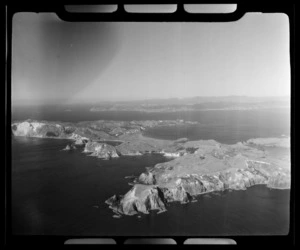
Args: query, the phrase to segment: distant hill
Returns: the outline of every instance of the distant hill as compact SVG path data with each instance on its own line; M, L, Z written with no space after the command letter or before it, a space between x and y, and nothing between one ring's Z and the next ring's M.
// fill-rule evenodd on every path
M233 95L229 96L200 96L181 98L177 98L157 99L153 98L153 99L138 100L128 101L115 101L117 102L104 101L94 102L94 104L113 104L111 103L118 104L157 104L172 105L179 104L177 105L187 104L185 105L191 104L204 103L221 102L225 102L246 103L269 102L290 102L290 97L288 96L281 96L277 97L275 96L265 97L243 96L238 96Z
M180 98L158 99L139 100L135 101L111 102L100 102L95 104L91 107L90 111L94 112L101 111L131 111L154 112L173 112L195 110L234 110L255 109L278 108L286 108L290 107L290 98L285 96L281 97L261 97L239 96L225 96L223 97L200 97Z

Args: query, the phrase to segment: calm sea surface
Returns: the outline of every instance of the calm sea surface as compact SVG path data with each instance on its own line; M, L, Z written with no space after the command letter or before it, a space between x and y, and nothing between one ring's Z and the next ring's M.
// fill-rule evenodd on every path
M106 120L119 120L123 121L142 120L170 120L183 119L187 121L198 121L198 125L183 127L158 127L147 130L146 135L157 138L168 139L174 140L182 137L186 137L191 140L209 139L213 139L222 143L232 144L252 138L263 137L268 137L286 135L290 135L290 114L289 109L274 109L237 111L233 110L224 111L220 110L162 113L125 112L90 112L88 107L81 106L70 109L56 107L32 108L25 107L12 110L12 121L30 119L54 121L79 122L80 121Z
M62 235L79 235L92 236L115 235L247 235L287 234L289 229L289 205L290 191L269 189L262 185L252 187L245 191L229 191L198 196L197 202L183 205L172 202L167 208L167 212L159 214L152 212L148 215L134 216L124 216L118 219L112 217L113 213L103 201L115 194L124 194L132 187L127 184L131 181L123 177L141 174L148 167L167 160L162 155L147 155L135 157L121 157L117 159L107 161L88 156L82 152L82 147L73 152L61 151L70 141L66 140L14 137L12 141L12 224L14 234ZM175 128L170 129L162 128L149 130L146 134L153 137L171 139L185 137L192 139L213 139L225 143L233 143L256 137L280 136L289 134L289 113L285 110L266 110L262 111L215 111L161 114L141 114L137 112L94 113L69 111L65 112L33 113L13 113L13 120L32 119L38 119L68 121L93 120L105 119L114 120L180 119L200 121L200 126L192 126L188 128Z

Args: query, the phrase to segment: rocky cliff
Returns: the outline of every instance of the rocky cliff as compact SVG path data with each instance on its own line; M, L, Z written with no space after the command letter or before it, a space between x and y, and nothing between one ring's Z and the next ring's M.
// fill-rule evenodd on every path
M233 145L226 145L211 141L203 143L195 142L187 142L186 147L192 144L198 148L192 153L180 156L168 162L156 164L155 166L135 179L133 188L124 196L114 196L107 200L110 208L116 211L120 214L131 215L138 212L147 213L152 209L165 210L168 203L178 201L176 202L186 203L194 199L198 195L216 191L223 191L227 189L236 190L244 190L254 185L263 184L270 188L283 189L289 189L291 180L290 171L289 152L284 149L287 143L278 143L275 147L272 139L272 146L269 145L270 140L255 140L248 143L240 143ZM157 201L150 206L148 200L154 200ZM264 147L257 150L256 145ZM284 145L282 148L277 145ZM146 194L143 190L147 190Z
M132 215L140 212L147 213L151 210L165 211L168 203L176 201L184 203L188 202L197 196L208 192L221 191L227 189L244 190L253 185L263 184L270 188L286 189L290 187L290 138L257 138L231 145L222 144L214 140L188 141L185 137L174 141L156 139L142 136L141 131L148 127L184 124L188 123L181 120L171 121L133 121L129 122L113 121L103 121L81 122L76 124L27 120L27 121L12 123L12 135L30 137L72 139L78 147L84 145L84 152L102 159L116 158L122 155L140 155L146 153L160 153L169 158L168 162L160 163L147 170L134 180L135 185L124 196L114 195L105 202L118 214ZM99 141L116 139L123 142L115 147ZM77 148L72 144L65 147L66 151Z
M75 126L71 126L59 123L46 121L34 121L28 120L21 122L16 122L12 124L12 134L15 136L34 137L45 138L68 139L74 140L77 145L83 144L91 139L85 136L79 134L79 129Z
M148 214L150 210L157 210L161 212L165 211L165 205L163 199L163 195L160 189L154 186L148 185L143 185L137 184L123 196L117 196L115 195L106 201L106 202L114 212L121 214L132 215L139 213L143 213Z
M140 212L147 214L151 210L157 210L161 211L166 210L167 203L177 201L177 202L186 203L194 199L195 196L214 191L224 191L225 189L240 190L244 190L254 185L265 184L269 187L276 188L290 188L290 175L281 173L271 174L264 174L254 161L253 165L243 169L228 169L228 170L216 173L202 175L194 174L178 177L164 185L155 185L155 178L151 173L147 174L143 174L137 179L140 184L136 184L124 197L117 196L115 195L105 202L110 205L110 208L121 214L130 215Z
M90 141L85 144L84 152L87 153L91 153L91 156L95 156L99 158L106 159L116 158L119 157L119 156L115 148L115 147L112 146L104 143Z
M64 127L59 124L51 123L36 122L24 121L25 122L16 123L12 124L12 131L13 135L17 136L38 137L56 137L65 138L69 136L65 133L65 131Z

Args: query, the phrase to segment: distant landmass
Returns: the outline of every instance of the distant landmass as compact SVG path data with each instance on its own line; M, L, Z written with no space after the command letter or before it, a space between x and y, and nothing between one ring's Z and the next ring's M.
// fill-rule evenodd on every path
M184 111L207 110L249 110L279 108L290 108L290 97L260 97L238 96L226 96L224 97L203 97L181 98L159 99L154 99L134 101L112 102L103 102L96 104L90 108L90 112L111 111L129 111L152 112L177 112Z

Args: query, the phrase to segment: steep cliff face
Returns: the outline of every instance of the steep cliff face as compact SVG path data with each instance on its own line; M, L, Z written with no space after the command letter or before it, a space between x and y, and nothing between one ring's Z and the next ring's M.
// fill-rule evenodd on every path
M260 163L250 162L254 164L243 169L230 169L218 173L201 175L194 174L174 179L166 185L153 185L155 178L152 173L142 174L138 179L139 182L145 184L137 184L123 197L113 196L105 202L110 205L110 208L121 214L130 215L136 214L138 212L147 214L152 209L165 210L168 202L176 202L186 203L192 200L194 196L215 191L222 191L226 189L243 190L254 185L261 184L265 184L269 187L278 188L290 188L290 176L282 173L267 174L252 166Z
M23 121L25 122L16 123L12 124L12 131L13 135L17 136L38 137L62 137L64 138L68 136L65 133L64 127L58 124L48 124L41 122L37 122Z
M209 174L200 175L198 174L188 174L184 176L177 177L166 183L158 186L162 191L164 195L164 199L169 202L175 201L186 202L190 200L194 196L209 192L218 191L222 191L226 189L243 190L251 186L259 184L268 184L268 177L267 177L255 169L253 168L246 168L244 169L229 169L225 171ZM149 183L149 179L143 177L146 175L142 174L138 179L139 182L143 182L145 184ZM156 179L151 172L147 176L151 176L151 179ZM281 180L283 183L284 181L282 178Z
M154 175L150 172L146 173L142 173L138 178L138 182L143 184L150 185L156 184L156 181Z
M186 192L184 188L182 186L178 185L178 186L166 188L164 187L160 188L164 196L164 200L168 202L172 202L177 201L184 203L190 202L189 201L191 197L188 192Z
M72 133L69 138L75 140L75 145L83 145L89 141L90 141L90 139L86 137L79 135L75 133Z
M20 136L70 139L74 140L76 145L84 145L84 152L92 154L89 155L105 159L115 158L121 155L140 155L146 153L160 153L167 157L171 157L168 162L158 163L134 180L135 184L131 190L123 196L114 195L106 201L115 212L128 215L139 213L147 213L151 210L165 211L165 204L176 201L184 203L188 202L198 195L215 191L222 191L226 189L244 190L253 185L263 184L270 188L287 189L291 186L289 138L264 138L252 139L245 142L232 145L222 144L212 140L189 141L182 139L176 141L160 140L143 136L139 131L141 126L146 127L177 124L182 122L166 121L119 122L113 121L105 121L83 122L77 124L48 122L27 121L12 123L12 133L16 136ZM115 133L123 132L118 138L124 142L115 147L104 143L99 143L99 139L108 139ZM75 145L68 145L65 150L75 149ZM122 127L122 131L117 129Z
M106 202L110 207L114 211L121 214L132 215L139 213L143 213L148 214L150 210L157 210L161 212L166 210L165 205L163 201L163 197L160 190L156 187L151 185L146 185L136 184L132 189L123 196L114 196L107 200Z
M12 126L12 132L14 136L36 137L43 138L71 139L75 141L74 145L83 145L88 142L90 138L77 134L77 128L70 126L66 126L52 122L42 122L32 121L28 120L28 121L13 123Z
M91 156L95 156L99 158L106 159L115 158L119 157L119 156L115 148L115 147L112 146L104 143L101 143L90 141L85 144L84 152L87 153L92 153Z

